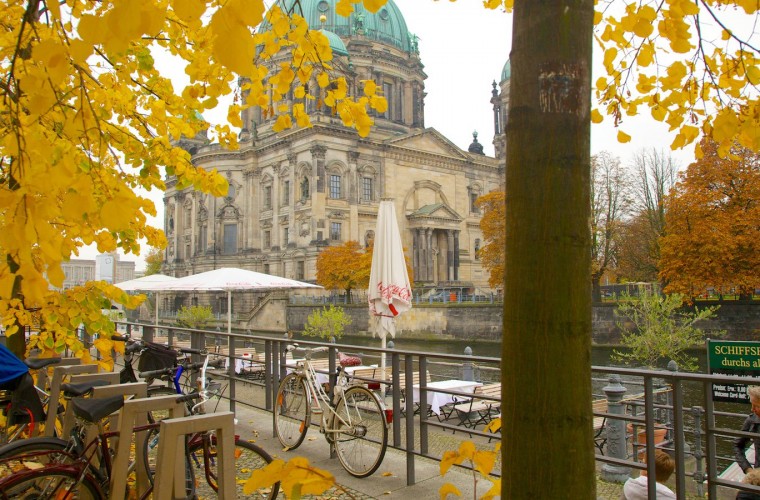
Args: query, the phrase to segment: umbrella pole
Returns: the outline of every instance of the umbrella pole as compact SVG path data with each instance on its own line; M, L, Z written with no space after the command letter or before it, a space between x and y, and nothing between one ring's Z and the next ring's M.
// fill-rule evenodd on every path
M386 378L386 355L384 351L381 355L381 376L380 380L384 382ZM386 349L386 337L387 336L383 335L381 341L381 345L382 349ZM384 384L380 384L383 389L383 393L385 393L385 388Z

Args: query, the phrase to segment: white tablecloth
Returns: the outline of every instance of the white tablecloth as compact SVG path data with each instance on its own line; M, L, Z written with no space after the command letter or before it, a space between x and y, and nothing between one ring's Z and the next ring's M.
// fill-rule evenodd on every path
M451 391L469 393L473 393L476 386L482 386L482 383L462 380L445 380L441 381L433 382L427 384L427 404L430 405L431 411L437 415L440 414L440 408L446 404L454 402L455 395L438 392L434 389L441 389ZM413 385L413 397L416 404L420 399L420 389L418 384Z

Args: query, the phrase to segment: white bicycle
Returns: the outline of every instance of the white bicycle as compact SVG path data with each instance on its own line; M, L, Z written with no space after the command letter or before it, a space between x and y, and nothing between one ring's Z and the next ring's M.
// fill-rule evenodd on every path
M390 416L386 413L384 405L375 393L360 385L349 385L349 376L339 366L332 401L318 380L311 362L312 353L327 351L327 347L305 349L305 359L298 363L294 371L286 376L280 383L275 404L275 426L278 439L287 450L295 449L303 442L311 422L312 415L321 416L320 431L337 454L339 460L348 473L356 477L366 477L374 473L382 462L387 448L388 422ZM288 345L286 349L290 352L296 349L296 345Z

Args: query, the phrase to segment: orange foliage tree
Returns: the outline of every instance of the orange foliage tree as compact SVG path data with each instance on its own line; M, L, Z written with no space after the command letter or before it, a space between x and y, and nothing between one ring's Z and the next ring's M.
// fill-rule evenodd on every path
M478 256L481 260L483 267L489 271L489 286L493 288L503 288L505 270L504 261L505 229L505 191L493 191L477 198L476 202L483 215L480 222L480 226L485 242L483 246L478 252Z
M735 289L741 294L747 294L760 284L760 175L760 154L739 146L732 148L730 157L720 158L717 144L705 138L700 144L704 156L690 165L669 198L666 214L666 234L661 241L660 277L666 284L665 292L680 292L692 298L705 292L708 287L714 287L717 292L723 294Z
M351 296L350 292L354 289L367 288L369 283L372 255L371 249L365 250L357 241L351 240L337 246L331 246L320 252L316 264L317 271L316 278L317 283L330 290L345 290L349 303Z

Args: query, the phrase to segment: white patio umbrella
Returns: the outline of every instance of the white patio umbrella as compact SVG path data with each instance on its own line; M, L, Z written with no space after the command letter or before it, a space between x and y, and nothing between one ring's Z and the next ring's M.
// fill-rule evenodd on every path
M239 291L252 290L256 291L315 288L321 289L321 286L238 268L222 268L184 277L161 285L161 290L166 291L227 291L227 332L231 334L231 299L232 291Z
M153 274L115 284L114 285L125 291L152 291L156 292L155 297L155 326L158 327L159 318L158 313L158 306L159 302L158 298L159 294L158 292L164 288L161 287L168 283L179 280L177 278L162 274Z
M374 324L374 333L381 338L381 346L385 349L387 336L395 337L395 317L411 309L412 292L407 270L402 244L393 201L386 199L380 203L375 234L368 296L370 313ZM381 358L381 378L385 378L385 354Z

